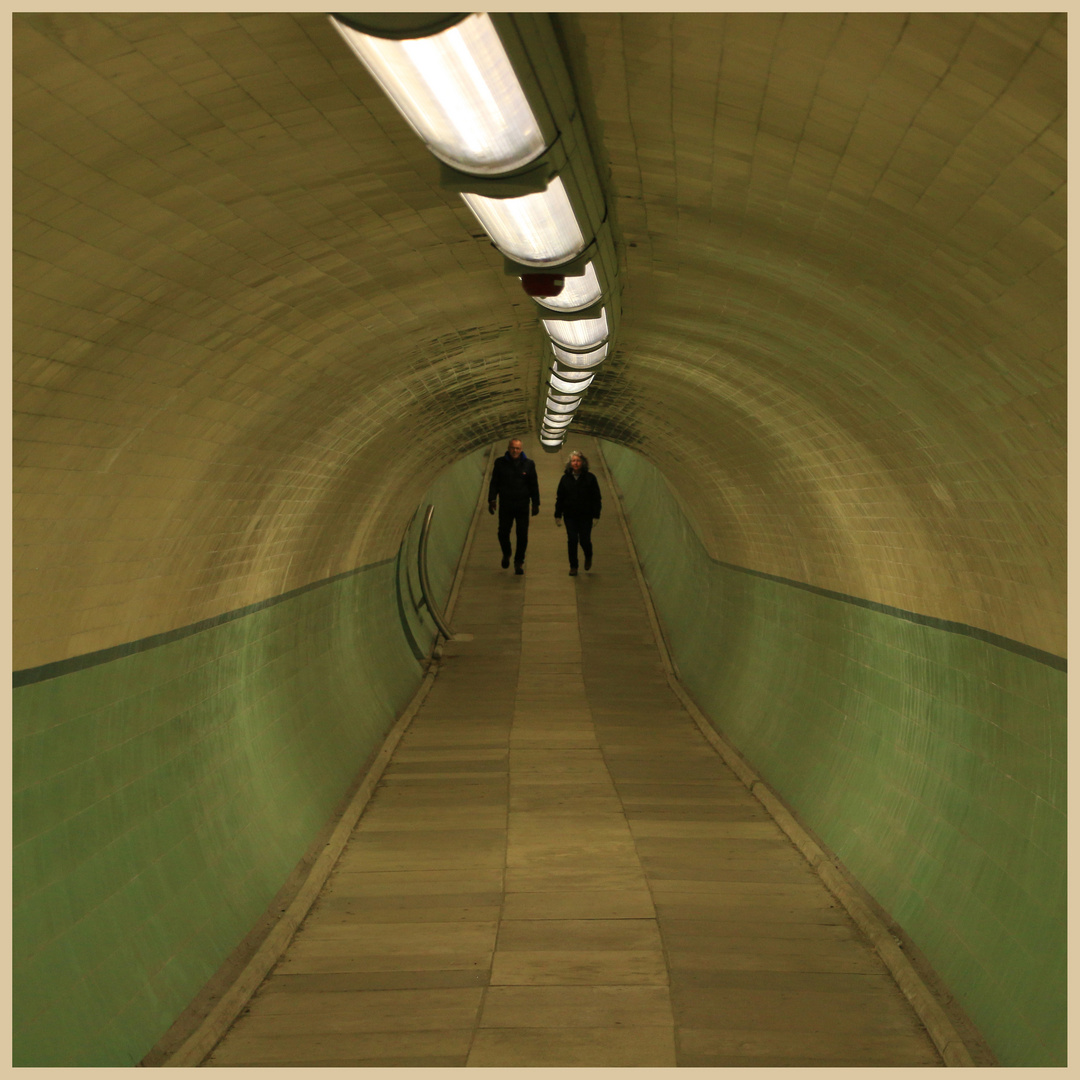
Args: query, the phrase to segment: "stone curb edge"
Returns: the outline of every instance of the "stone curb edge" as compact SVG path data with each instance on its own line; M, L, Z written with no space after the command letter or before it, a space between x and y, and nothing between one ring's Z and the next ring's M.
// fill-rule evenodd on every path
M693 700L681 682L669 651L628 524L621 492L616 486L598 441L597 453L616 506L616 513L629 548L636 575L669 684L706 739L722 759L774 819L870 941L925 1027L947 1066L952 1067L975 1067L975 1062L954 1026L884 923L862 900L841 874L834 862L811 837L763 780L751 769L734 748L715 729Z
M191 1035L162 1063L161 1067L198 1067L227 1032L267 975L282 956L322 889L342 852L400 740L426 698L438 672L438 657L442 650L437 646L418 690L390 730L358 789L340 818L324 848L313 864L302 887L251 959ZM474 514L457 566L445 613L448 623L451 618L482 508L486 505L487 478L495 456L492 451L486 465Z

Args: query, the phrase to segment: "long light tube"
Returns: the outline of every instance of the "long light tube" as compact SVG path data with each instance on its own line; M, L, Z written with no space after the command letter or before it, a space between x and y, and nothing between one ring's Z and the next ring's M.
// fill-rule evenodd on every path
M531 268L558 274L558 267L581 255L589 244L562 179L553 175L543 191L499 199L481 191L512 192L513 186L489 186L494 178L519 171L542 158L548 148L544 138L560 127L561 112L552 117L539 102L535 113L490 16L473 12L438 33L393 40L347 25L346 19L363 25L363 16L331 16L332 24L436 158L477 180L472 191L462 191L461 177L443 180L458 192L504 257L521 265L516 272ZM589 260L578 274L567 276L557 297L534 296L544 289L526 277L528 293L554 316L542 320L557 361L550 371L541 436L560 435L610 349L605 293L595 263ZM596 308L601 310L597 319L571 317ZM560 438L542 438L546 448L559 445ZM533 174L518 190L530 190Z
M553 341L567 348L580 350L597 346L607 338L609 332L605 309L601 309L601 315L596 319L564 320L542 320L545 328Z
M601 289L592 261L586 264L584 276L566 277L562 291L556 297L535 297L537 303L552 310L571 312L586 307L600 299Z
M577 369L587 369L597 366L605 359L608 352L608 343L606 342L596 349L585 353L579 353L569 352L552 342L552 346L555 356L562 365Z
M333 19L334 26L372 74L377 82L435 156L464 172L486 175L510 172L530 162L545 150L544 137L488 14L476 13L436 35L397 41L367 35Z
M462 193L462 197L497 247L503 254L523 264L535 266L554 265L572 258L584 250L586 243L561 179L556 176L543 192L505 199L497 199L470 193Z
M549 384L556 390L564 392L572 392L575 390L583 390L589 386L594 376L590 376L587 381L575 382L569 382L559 376L560 375L553 372L549 378Z

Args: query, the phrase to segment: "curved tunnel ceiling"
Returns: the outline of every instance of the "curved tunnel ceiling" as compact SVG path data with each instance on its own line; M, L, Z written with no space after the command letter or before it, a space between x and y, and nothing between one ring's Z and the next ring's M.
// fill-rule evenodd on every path
M534 428L546 347L533 306L458 197L438 187L438 166L320 14L25 14L14 17L16 668L26 668L159 634L392 555L417 499L441 468L477 447ZM981 628L1064 656L1065 22L1064 14L588 14L556 16L607 192L623 271L620 337L571 428L635 447L658 464L691 513L712 556L733 564Z

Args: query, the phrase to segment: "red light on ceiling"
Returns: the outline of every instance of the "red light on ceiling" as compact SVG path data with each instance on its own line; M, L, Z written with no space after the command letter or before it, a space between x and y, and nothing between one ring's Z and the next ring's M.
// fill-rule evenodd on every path
M559 295L563 289L565 281L564 275L556 274L535 273L522 275L521 280L524 290L530 297L553 297Z

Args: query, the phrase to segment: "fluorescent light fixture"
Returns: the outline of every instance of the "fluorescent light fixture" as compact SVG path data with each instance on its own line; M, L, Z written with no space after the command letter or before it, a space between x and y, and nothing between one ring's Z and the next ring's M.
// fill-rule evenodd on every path
M484 175L501 174L520 168L545 151L544 137L488 14L475 13L437 35L401 40L389 40L360 33L333 18L332 23L436 158L465 172Z
M534 297L539 304L553 310L571 312L585 307L597 301L601 295L601 290L592 261L587 264L584 276L566 277L562 291L555 297Z
M568 367L579 369L585 369L595 367L605 359L608 352L608 343L606 342L598 348L585 353L579 353L569 352L552 342L552 347L555 355L561 364Z
M462 197L501 252L520 263L533 266L555 265L572 258L584 250L586 243L560 177L555 177L543 192L504 199L499 199L463 192Z
M601 315L596 319L564 320L542 320L545 328L555 342L567 348L580 350L595 347L605 340L609 334L605 308L601 309Z
M558 392L548 392L547 399L548 402L565 403L578 402L583 395L579 393L573 394L569 394Z
M578 406L578 401L565 403L553 402L549 396L546 402L546 411L551 414L557 415L573 413Z
M545 416L544 421L544 425L550 429L555 430L562 429L570 425L573 419L573 415L563 417L557 417Z
M573 390L582 390L588 387L589 383L570 383L563 381L558 374L552 374L549 379L549 384L553 389L564 392L569 392Z
M583 390L589 386L591 378L587 381L583 382L570 382L566 381L558 374L552 373L549 379L549 383L556 391L568 392Z
M575 384L580 384L581 390L587 385L595 375L595 372L587 371L559 371L553 366L551 372L556 374L564 381Z

